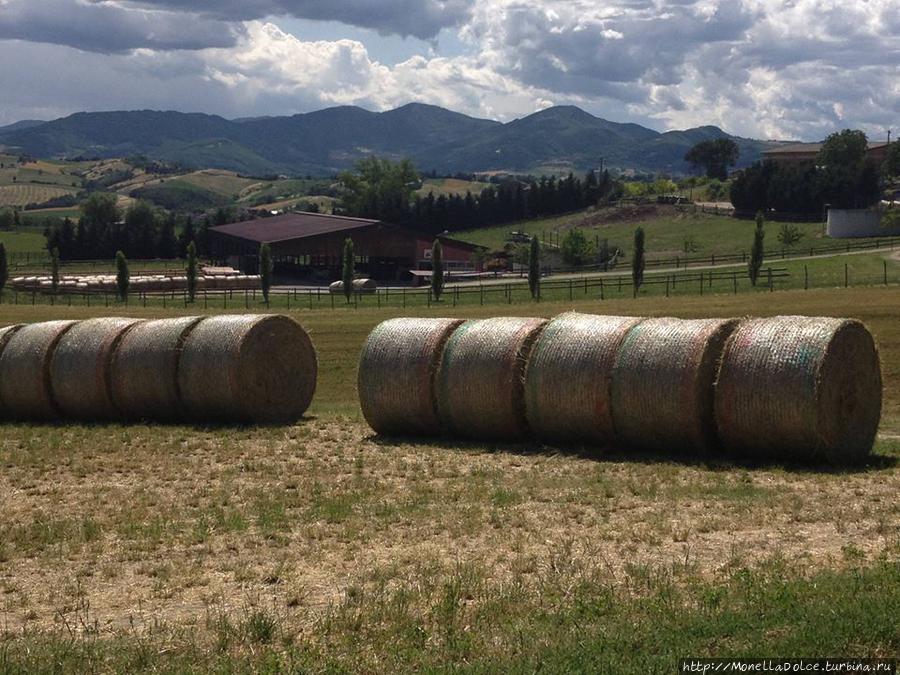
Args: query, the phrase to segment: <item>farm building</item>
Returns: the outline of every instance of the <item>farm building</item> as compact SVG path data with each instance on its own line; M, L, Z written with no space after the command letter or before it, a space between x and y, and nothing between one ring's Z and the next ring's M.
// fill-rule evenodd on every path
M340 276L344 240L349 238L353 240L357 272L378 280L400 280L410 276L410 270L430 270L433 236L381 221L318 213L299 212L213 227L209 230L211 253L216 258L248 272L257 272L259 247L265 243L270 245L277 275L334 279ZM473 255L483 247L439 235L443 248L444 267L449 271L480 271L480 264L473 263Z
M781 163L802 163L815 161L824 143L801 143L797 144L782 145L765 151L761 154L764 160L771 160ZM884 142L869 142L867 150L867 160L874 163L880 164L886 159L888 143Z

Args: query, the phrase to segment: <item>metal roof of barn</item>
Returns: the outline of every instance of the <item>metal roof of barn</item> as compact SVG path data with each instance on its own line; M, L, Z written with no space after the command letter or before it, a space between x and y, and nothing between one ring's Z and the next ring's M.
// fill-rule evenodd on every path
M305 212L298 212L228 224L210 228L211 231L259 243L274 243L357 229L381 223L382 221L344 216Z

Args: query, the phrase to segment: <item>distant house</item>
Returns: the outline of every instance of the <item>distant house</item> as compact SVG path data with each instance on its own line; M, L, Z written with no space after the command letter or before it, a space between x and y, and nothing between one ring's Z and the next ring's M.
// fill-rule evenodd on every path
M763 160L771 160L781 163L806 163L815 161L824 143L803 143L782 145L762 152ZM874 163L882 163L886 158L888 143L884 142L869 142L867 150L867 160Z
M382 221L308 212L295 212L272 217L233 223L210 228L210 247L213 257L248 272L256 272L260 245L269 244L278 273L288 276L316 276L332 279L340 278L344 242L347 237L353 239L357 271L368 277L381 280L400 280L411 270L431 270L431 247L435 237ZM482 265L473 263L473 254L485 248L438 234L442 243L444 266L449 271L480 271Z

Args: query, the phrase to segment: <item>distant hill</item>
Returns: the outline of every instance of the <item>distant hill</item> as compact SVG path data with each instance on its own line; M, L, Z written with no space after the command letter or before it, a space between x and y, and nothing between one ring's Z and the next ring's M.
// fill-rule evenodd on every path
M573 106L553 107L507 123L475 118L430 105L410 104L379 114L348 105L287 117L265 117L229 120L213 115L142 110L76 114L49 122L23 122L0 129L0 144L38 157L120 157L138 154L195 168L210 167L256 175L280 173L322 175L349 168L362 157L373 155L397 159L409 156L420 170L444 172L509 171L526 172L584 170L600 166L643 171L687 172L683 156L697 141L722 137L733 138L741 148L741 166L757 160L766 142L733 137L715 126L662 133L635 124L606 121Z
M22 120L6 126L0 126L0 134L32 128L44 124L45 122L41 120Z

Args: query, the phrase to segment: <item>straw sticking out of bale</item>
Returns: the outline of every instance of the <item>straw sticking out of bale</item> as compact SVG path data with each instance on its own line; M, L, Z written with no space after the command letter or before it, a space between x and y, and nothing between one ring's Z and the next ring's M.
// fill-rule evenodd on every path
M136 325L123 336L116 350L111 364L110 377L111 390L114 404L122 415L130 419L149 419L170 421L182 418L178 384L178 364L183 344L189 332L202 320L201 316L147 321Z
M436 394L439 416L445 429L454 434L473 437L505 439L520 438L527 432L524 396L524 377L525 365L535 341L546 323L544 319L504 317L466 322L456 329L447 342L436 380Z
M880 419L882 396L882 382L878 353L872 336L861 322L845 319L798 317L775 317L745 321L729 340L721 365L716 385L715 410L719 434L726 449L750 455L841 462L858 461L871 451Z
M287 317L274 315L236 315L211 317L203 320L190 332L184 343L178 368L178 382L185 413L189 419L274 423L297 421L309 406L316 386L317 368L316 353L308 335L300 325Z
M377 326L368 337L361 354L358 373L358 389L361 407L366 421L377 433L412 433L435 434L441 431L434 394L434 380L445 345L451 334L464 321L456 319L401 318L385 321Z
M597 316L571 312L558 316L547 324L536 343L526 369L525 392L528 424L534 433L547 440L570 440L597 443L613 442L613 424L610 406L610 386L617 350L630 329L643 319L633 317Z
M58 410L53 397L50 381L50 365L54 350L58 342L77 322L65 320L45 322L23 326L9 338L0 356L0 399L7 415L21 419L47 420L58 417Z
M625 338L618 353L612 379L612 412L617 441L623 445L658 450L709 450L717 446L713 413L713 388L718 364L727 339L739 322L733 319L684 320L661 318L645 320L633 327Z
M62 414L67 417L89 420L109 420L119 416L112 400L110 389L110 363L119 341L128 330L138 323L137 319L105 317L81 321L65 333L55 348L50 367L51 386L54 398Z

